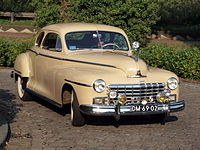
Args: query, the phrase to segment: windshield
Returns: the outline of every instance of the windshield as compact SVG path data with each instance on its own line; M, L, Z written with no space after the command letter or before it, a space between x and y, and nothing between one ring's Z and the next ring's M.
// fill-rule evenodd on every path
M80 32L71 32L66 34L65 37L66 43L69 50L73 50L90 49L112 49L127 50L129 49L128 46L127 42L125 38L122 34L114 32L104 31L82 31Z

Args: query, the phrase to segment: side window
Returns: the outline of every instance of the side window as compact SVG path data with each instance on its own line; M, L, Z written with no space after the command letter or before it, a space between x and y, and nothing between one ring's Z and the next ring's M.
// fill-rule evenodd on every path
M36 46L40 47L42 40L44 36L44 32L41 32L37 38L36 42Z
M48 33L45 38L43 42L43 46L42 44L43 49L46 49L47 50L60 52L62 50L62 46L60 36L58 34L54 33Z

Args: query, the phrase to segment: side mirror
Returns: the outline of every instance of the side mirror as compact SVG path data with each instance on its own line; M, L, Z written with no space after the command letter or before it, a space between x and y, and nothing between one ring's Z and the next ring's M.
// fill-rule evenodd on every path
M138 41L134 41L132 44L132 46L133 50L138 51L139 51L139 48L140 46Z

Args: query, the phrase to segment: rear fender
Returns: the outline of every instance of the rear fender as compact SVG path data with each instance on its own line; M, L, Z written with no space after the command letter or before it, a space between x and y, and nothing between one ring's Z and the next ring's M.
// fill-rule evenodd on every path
M20 75L22 77L30 77L30 73L29 62L29 55L28 57L27 53L23 53L19 55L18 55L15 61L14 70L15 74Z

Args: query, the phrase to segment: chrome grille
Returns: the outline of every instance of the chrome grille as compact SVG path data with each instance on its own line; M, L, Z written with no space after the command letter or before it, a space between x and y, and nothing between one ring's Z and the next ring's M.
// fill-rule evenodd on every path
M127 98L127 103L125 104L136 103L137 103L145 98L150 99L152 99L151 103L156 101L156 95L160 92L164 91L164 88L165 84L163 83L147 83L145 84L116 84L108 85L109 91L115 91L119 94L117 95L124 94L125 94ZM110 99L110 102L114 104L117 99L117 98L113 99Z

